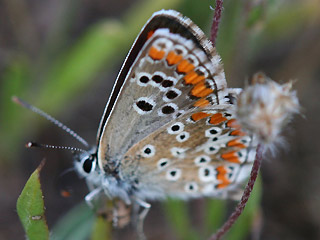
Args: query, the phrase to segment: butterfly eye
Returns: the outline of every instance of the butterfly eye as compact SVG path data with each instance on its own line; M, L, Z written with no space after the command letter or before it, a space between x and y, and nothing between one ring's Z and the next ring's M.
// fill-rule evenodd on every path
M83 169L86 173L90 173L90 172L92 168L92 161L88 159L86 159L83 164Z
M91 156L86 158L85 158L82 163L82 167L83 171L87 174L90 174L95 168L95 159Z

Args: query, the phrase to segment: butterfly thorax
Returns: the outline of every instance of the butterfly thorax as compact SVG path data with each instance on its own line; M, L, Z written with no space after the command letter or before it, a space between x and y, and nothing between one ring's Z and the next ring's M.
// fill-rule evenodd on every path
M78 154L75 154L74 160L74 165L76 170L81 177L85 178L90 191L95 191L99 190L107 195L111 199L117 197L123 199L126 203L130 204L130 196L134 193L135 189L134 184L129 181L124 180L120 175L119 171L119 167L113 168L108 167L104 167L103 170L99 167L98 162L96 151L95 149L90 150L90 151Z

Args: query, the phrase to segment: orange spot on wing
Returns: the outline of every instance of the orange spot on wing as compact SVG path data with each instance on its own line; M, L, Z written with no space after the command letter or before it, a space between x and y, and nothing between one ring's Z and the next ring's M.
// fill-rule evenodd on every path
M226 178L226 174L228 174L227 170L224 166L220 166L216 168L217 174L217 178L221 183L217 185L218 190L219 189L223 188L227 186L231 183L227 177Z
M154 31L152 30L148 32L147 35L147 39L151 38L151 37L154 33Z
M189 61L185 59L181 61L177 67L177 71L180 73L187 73L193 70L194 69L194 65L189 62Z
M228 186L231 182L229 181L224 181L224 182L219 184L215 187L217 187L217 189L222 189Z
M161 60L164 56L165 55L165 51L161 50L159 50L155 47L151 46L150 50L149 51L149 55L152 59L157 60Z
M236 128L240 128L240 126L236 120L237 119L231 119L227 122L226 126L227 124L227 127L238 129Z
M219 166L216 168L216 172L217 171L219 176L221 177L221 176L226 174L227 173L227 169L223 166Z
M203 112L197 112L199 113L195 113L191 115L191 117L193 121L197 121L207 117L211 115L210 114Z
M243 143L239 142L239 139L235 139L230 141L227 143L228 148L229 147L235 147L242 148L246 148L246 147Z
M221 157L225 160L229 162L236 163L240 163L240 161L237 155L236 154L237 151L232 151L230 152L226 152L228 153L221 154Z
M172 65L177 64L180 60L181 62L182 56L180 55L175 54L175 52L174 51L170 51L167 56L166 60L168 64L168 65Z
M206 87L204 81L202 81L195 85L191 91L191 95L195 96L196 97L205 97L209 95L209 94L213 92L213 90L209 88Z
M221 113L217 113L213 115L210 120L209 123L212 124L216 125L221 123L227 120L226 116L225 118Z
M232 136L246 136L246 133L242 131L239 129L235 130L230 133Z
M192 84L194 85L204 80L206 78L202 75L200 75L194 71L192 71L188 73L184 78L186 84Z
M209 105L209 101L203 98L199 100L193 104L193 106L198 107L207 107L205 106Z

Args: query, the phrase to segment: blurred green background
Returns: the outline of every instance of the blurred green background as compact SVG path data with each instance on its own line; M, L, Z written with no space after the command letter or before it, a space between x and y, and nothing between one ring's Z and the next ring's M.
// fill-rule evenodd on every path
M25 149L24 144L31 140L43 143L71 146L80 146L77 142L65 133L38 116L12 103L11 96L16 95L41 108L65 123L91 143L95 143L96 132L104 107L121 64L141 28L154 11L171 8L180 11L190 18L208 34L213 14L209 6L214 6L214 1L174 0L141 1L125 0L25 0L1 0L0 5L0 205L0 239L24 239L24 233L15 210L16 201L27 179L43 158L47 160L41 174L41 179L45 200L47 221L54 239L90 239L94 217L91 212L81 203L88 190L83 180L79 180L76 174L67 170L72 168L72 156L69 152ZM320 239L320 191L319 132L320 50L320 0L226 0L217 41L217 49L223 60L229 87L243 87L253 72L262 71L278 82L285 82L291 79L297 80L295 86L303 108L303 117L297 117L285 131L288 144L280 149L276 157L267 156L262 167L261 188L257 187L245 213L226 239ZM164 204L154 203L146 221L146 234L149 239L205 239L221 225L234 206L234 202L201 199L186 203L171 201ZM112 233L114 239L133 239L132 228L128 227ZM65 198L60 195L62 188L71 191L71 197ZM99 239L93 235L91 239Z

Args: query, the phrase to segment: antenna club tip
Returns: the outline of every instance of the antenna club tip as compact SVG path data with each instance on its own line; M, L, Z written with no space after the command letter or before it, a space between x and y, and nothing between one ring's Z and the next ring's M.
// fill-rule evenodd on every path
M12 101L19 104L20 103L20 99L16 96L12 96L11 99Z
M36 146L38 144L36 144L32 142L27 142L29 143L26 143L25 147L27 148L31 148Z
M27 103L23 101L23 100L16 96L12 96L11 99L13 102L24 107L29 108L30 108L30 105Z

